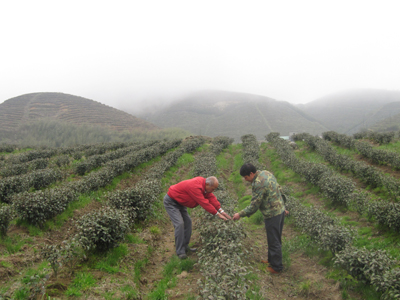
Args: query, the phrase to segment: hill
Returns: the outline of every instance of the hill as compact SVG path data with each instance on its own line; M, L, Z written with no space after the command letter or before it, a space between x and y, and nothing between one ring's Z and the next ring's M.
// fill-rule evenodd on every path
M120 131L143 130L153 130L158 128L154 125L127 113L92 100L81 97L60 93L31 93L12 98L7 100L0 105L0 127L2 131L9 132L14 132L19 128L32 122L44 119L48 119L60 121L77 125L90 125L104 127L114 130Z
M249 94L221 91L201 91L184 97L165 107L143 115L141 117L163 128L174 127L185 129L196 135L204 135L212 137L222 135L234 138L236 142L240 141L240 137L248 132L252 132L259 140L263 140L265 135L271 132L279 132L283 135L289 135L290 132L309 132L313 134L319 134L328 129L323 126L317 121L299 109L287 102L275 100L267 97Z
M386 117L372 126L369 128L375 131L396 131L400 129L400 113L395 113L400 111L400 102L396 102L392 103L387 104L389 105L384 106L381 113L386 115Z
M372 90L360 90L344 92L331 95L318 99L309 103L296 106L300 109L320 122L326 127L339 133L352 134L366 128L370 128L375 124L385 119L400 113L400 91Z

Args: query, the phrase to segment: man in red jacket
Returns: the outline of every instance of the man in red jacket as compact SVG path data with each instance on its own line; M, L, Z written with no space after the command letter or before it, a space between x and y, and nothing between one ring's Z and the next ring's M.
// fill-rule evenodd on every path
M217 178L213 176L208 178L198 177L183 181L171 186L164 198L164 206L175 228L175 239L176 253L181 260L187 258L186 251L196 251L195 247L190 250L189 246L192 230L192 222L186 207L193 208L199 205L211 214L216 215L223 220L232 219L229 215L223 211L219 202L212 192L217 189L219 184Z

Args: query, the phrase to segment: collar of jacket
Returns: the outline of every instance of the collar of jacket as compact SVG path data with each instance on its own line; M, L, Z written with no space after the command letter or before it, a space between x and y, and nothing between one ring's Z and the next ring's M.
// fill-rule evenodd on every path
M256 178L257 178L261 171L257 170L254 177L253 178L252 182L252 186L254 186Z

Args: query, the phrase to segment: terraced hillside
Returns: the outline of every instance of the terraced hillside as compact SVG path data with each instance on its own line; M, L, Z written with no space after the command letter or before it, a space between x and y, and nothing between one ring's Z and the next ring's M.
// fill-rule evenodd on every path
M332 143L305 134L292 146L273 133L268 135L268 142L259 143L253 134L242 136L240 144L232 144L232 139L225 137L211 138L193 137L182 140L158 141L142 143L119 143L39 150L19 150L11 147L0 154L0 194L10 196L1 198L0 209L0 299L258 299L395 299L400 290L399 257L399 212L397 199L384 187L375 185L358 177L359 171L369 166L355 150L348 151ZM267 243L262 215L258 212L248 218L242 218L238 221L223 221L212 216L199 207L189 210L193 223L192 244L199 249L185 260L178 260L174 248L174 229L161 201L170 185L195 176L216 176L221 184L215 192L225 211L231 215L247 206L251 199L251 187L240 177L239 168L246 161L273 172L288 197L286 205L290 212L285 221L282 244L284 271L276 276L266 272ZM34 168L40 162L41 170L55 171L63 175L38 187L24 185L25 191L19 191L18 176L29 176L34 184L43 180ZM374 164L375 168L392 172L384 175L399 179L399 171L391 166ZM335 164L339 159L357 167L352 172ZM348 156L346 160L340 155L337 160L326 160L340 154ZM393 212L383 210L390 204ZM14 175L22 169L27 171L20 175ZM399 146L396 140L393 147Z
M106 127L114 130L123 131L140 130L145 131L157 129L157 126L127 113L89 99L62 93L32 93L9 99L0 104L0 127L2 131L11 132L16 130L21 126L29 124L29 122L44 119L58 120L76 125L87 124L95 126Z

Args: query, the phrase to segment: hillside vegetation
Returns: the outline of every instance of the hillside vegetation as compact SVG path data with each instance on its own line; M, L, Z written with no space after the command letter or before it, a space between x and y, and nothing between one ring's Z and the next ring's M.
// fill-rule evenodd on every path
M283 135L287 135L291 132L305 131L314 134L320 134L327 129L312 117L289 103L283 101L279 101L266 97L249 94L219 91L204 91L189 95L159 110L154 109L152 113L142 116L147 120L163 128L175 127L185 129L198 136L198 134L213 137L221 135L234 138L236 142L240 142L240 137L246 133L251 132L261 141L265 134L271 132L278 131Z
M152 124L127 113L105 105L95 101L71 95L59 93L32 93L9 99L0 105L0 142L17 143L21 145L59 147L80 144L107 142L124 142L128 141L177 137L181 138L190 134L184 130L176 129L163 130Z
M129 114L105 105L98 102L81 97L60 93L32 93L9 99L0 104L0 127L2 131L8 132L12 132L24 125L29 125L31 121L36 121L42 119L50 119L57 120L77 125L88 124L95 126L107 127L111 129L120 131L127 130L153 130L158 128L154 125Z

